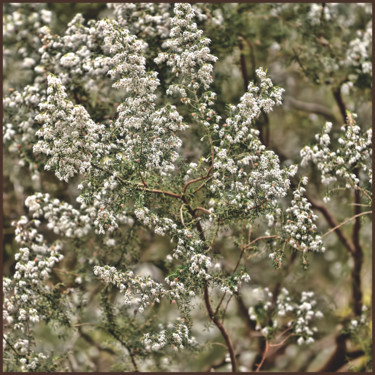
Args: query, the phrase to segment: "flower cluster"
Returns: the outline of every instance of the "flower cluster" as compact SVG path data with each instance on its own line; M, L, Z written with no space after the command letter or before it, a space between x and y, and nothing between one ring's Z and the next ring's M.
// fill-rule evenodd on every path
M211 63L217 60L216 56L211 55L208 46L211 41L207 38L203 37L203 31L198 29L196 24L193 20L195 16L195 12L192 6L187 3L177 3L174 8L175 17L171 18L171 24L170 39L163 43L163 47L168 49L168 53L160 53L155 62L159 64L165 61L171 68L176 77L180 77L181 83L194 92L201 87L207 89L213 81L213 67ZM171 85L168 91L169 93L178 92L182 97L186 99L186 91L179 88L179 85Z
M66 92L59 79L53 75L49 75L48 80L47 101L40 104L41 113L37 116L37 120L44 125L37 131L36 135L42 138L34 147L34 152L47 154L49 158L45 166L46 170L55 170L55 174L59 179L67 181L77 173L83 174L88 172L92 166L93 153L96 158L100 157L103 148L100 139L100 134L104 127L95 124L83 106L79 105L75 106L69 99L68 101Z
M164 38L168 37L170 30L170 14L171 4L167 3L115 3L111 4L107 4L109 8L113 8L114 17L120 25L127 28L131 33L147 40L149 38L151 39L157 36Z
M371 54L372 38L372 20L367 25L365 31L358 31L357 37L350 42L346 52L346 56L345 63L350 66L353 67L354 71L349 77L350 81L356 81L360 75L366 74L364 75L372 76L372 58Z
M368 174L368 181L372 184L372 170L371 166L372 146L372 129L367 130L364 135L354 119L354 115L348 113L347 124L341 127L343 134L338 140L339 146L335 151L332 150L330 134L332 123L328 122L325 125L321 134L315 135L318 143L312 147L307 146L301 150L301 155L302 159L301 164L305 165L310 161L316 165L322 174L322 183L327 184L340 178L344 179L347 188L358 187L360 186L359 172L361 169Z
M291 55L298 56L298 60L304 73L316 83L330 84L335 88L342 86L343 90L348 94L350 87L362 88L366 86L371 88L372 65L372 53L371 49L372 41L372 9L370 4L356 4L351 8L343 7L338 3L320 4L274 4L272 12L273 16L283 19L295 27L299 27L302 32L297 34L290 33L285 44L286 49L290 49ZM351 16L349 20L348 16L349 12ZM346 27L342 28L343 23Z
M41 193L32 194L25 200L31 219L22 216L16 225L16 240L21 245L15 256L15 274L4 280L4 315L7 351L22 370L39 370L49 361L44 353L33 353L35 324L55 321L57 314L66 314L65 325L74 319L79 334L90 343L95 341L81 329L86 325L78 322L85 308L96 304L97 295L88 289L88 279L115 287L113 299L101 299L101 305L105 322L101 328L126 347L135 368L138 357L160 358L160 350L177 350L194 346L191 321L198 299L204 297L207 316L223 334L235 369L235 355L222 323L233 295L240 297L240 286L249 281L248 262L261 240L272 246L270 257L280 267L286 245L301 251L303 257L307 251L324 251L322 240L317 233L316 216L304 195L307 178L303 178L290 201L284 202L298 166L282 167L278 156L264 145L258 128L264 117L282 103L283 89L276 86L263 68L255 69L256 75L237 105L228 105L224 114L221 97L211 90L216 59L209 49L210 40L203 35L215 23L226 22L225 8L180 3L174 4L110 4L108 13L114 18L85 21L82 15L76 15L61 35L54 35L47 25L52 15L39 6L36 15L27 16L21 12L6 17L5 40L28 37L23 28L30 27L33 51L20 51L28 85L21 90L11 90L5 100L4 139L11 152L15 152L35 170L41 167L54 172L59 179L70 183L69 198L76 199L77 207ZM363 135L350 114L337 151L331 152L330 124L316 137L318 144L301 151L303 165L312 160L322 172L322 180L327 183L342 177L350 188L362 189L364 174L371 176L371 129ZM312 325L313 319L321 317L312 292L302 292L300 301L293 299L285 288L273 295L268 288L255 288L256 300L249 309L249 316L263 336L269 341L288 333L298 337L297 344L313 343L316 330ZM369 72L371 31L367 30L350 43L341 61L359 77ZM316 5L295 7L312 19L306 24L314 30L335 17L337 5ZM129 315L130 311L144 312L159 303L163 309L169 303L181 315L178 321L155 329L156 314ZM138 253L155 234L164 248L151 276L138 272L159 251ZM75 250L73 272L57 269L65 243ZM328 62L323 69L333 74L340 65L335 57L323 56ZM227 259L221 241L241 249ZM187 122L191 123L192 154L184 140ZM324 37L317 39L314 33L314 43L328 44ZM143 349L134 335L143 336ZM47 239L59 236L60 240L49 244ZM124 233L125 223L136 226ZM77 179L79 194L71 185ZM156 63L161 65L160 72L152 70ZM51 231L50 237L42 235L45 229ZM275 250L278 241L282 242L282 249ZM54 285L55 276L61 278L61 282ZM245 52L241 47L241 63ZM87 273L87 263L93 272Z
M13 224L16 226L16 240L21 246L15 257L16 262L15 267L15 273L12 279L8 278L4 278L3 286L4 290L3 315L5 327L11 327L11 331L6 337L5 345L9 345L10 341L19 356L22 371L32 370L36 369L46 357L43 353L39 353L33 352L33 339L32 330L34 325L39 322L46 319L48 312L44 310L41 303L45 297L50 293L50 286L45 283L50 275L54 266L63 258L61 251L62 247L61 243L56 242L51 245L47 245L43 235L39 234L37 228L41 222L35 219L29 221L24 215L18 222Z
M298 337L297 342L300 345L304 343L308 344L314 342L313 334L317 332L317 327L310 327L314 318L322 318L323 314L318 310L313 310L316 303L314 296L314 292L302 292L300 301L293 301L289 294L289 292L286 288L282 288L276 299L275 305L272 303L273 295L268 288L264 289L254 289L252 293L257 292L256 301L255 305L250 307L248 312L250 319L256 322L256 329L261 331L264 336L271 339L278 333L284 330L284 332L291 331L291 334ZM269 321L270 311L272 315L272 321L271 326Z
M142 341L147 351L158 351L164 349L168 347L176 351L185 347L193 346L195 343L195 338L191 336L191 331L189 325L186 324L184 318L183 318L173 324L169 323L166 328L160 327L161 331L156 334L145 334Z
M318 319L323 317L323 313L318 310L314 310L314 307L317 303L314 297L314 292L302 292L300 302L295 307L296 319L290 323L294 331L299 338L298 338L297 342L300 346L304 343L308 344L314 342L314 333L318 331L316 327L311 327L311 324L314 318L318 318Z
M290 205L286 210L287 217L285 225L283 226L283 230L290 246L305 253L310 250L315 251L325 251L321 237L321 236L316 233L317 228L315 223L318 217L316 216L311 208L311 204L304 196L305 189L302 185L306 185L308 181L307 177L304 177L298 188L293 193L293 199Z
M282 89L275 87L262 69L258 69L257 74L260 81L259 87L250 82L247 93L242 96L239 104L230 108L230 116L222 126L214 125L213 129L220 139L220 146L214 148L215 152L214 170L212 183L208 186L210 190L219 194L221 204L243 212L248 213L255 209L262 209L267 207L275 209L277 205L277 199L285 196L290 185L289 177L293 176L296 172L296 166L281 170L278 156L263 145L259 139L259 131L254 128L254 122L263 112L270 112L275 105L281 104Z
M10 68L7 63L12 56L17 67L24 71L31 70L37 65L39 58L38 50L41 44L38 35L42 27L51 23L52 17L52 12L46 9L46 4L27 4L27 6L22 6L16 3L8 3L4 6L12 9L4 15L3 22L3 31L4 55L8 58L4 60L4 69ZM17 59L21 59L20 65Z
M110 129L116 137L115 141L120 153L126 162L149 171L157 171L163 176L174 170L174 162L178 156L177 150L182 144L180 139L174 133L183 130L187 127L182 123L182 119L175 107L170 105L157 109L155 103L156 98L155 91L159 85L156 72L146 72L146 61L144 55L145 43L141 40L130 34L128 30L120 28L115 21L100 21L98 27L103 33L105 46L112 56L112 63L114 67L108 73L112 78L117 80L112 87L124 89L129 95L122 104L117 107L118 117Z
M141 313L149 304L160 303L160 300L166 292L162 285L150 279L150 277L143 277L138 275L134 275L134 271L120 272L114 267L106 266L102 267L96 265L94 268L94 274L106 284L112 284L119 288L120 292L124 295L123 305L138 305L138 309Z
M354 319L350 320L348 327L349 330L353 332L358 332L360 329L369 325L369 318L370 312L368 306L364 305L362 307L362 312L360 316L356 319Z
M65 202L62 202L58 199L52 199L49 194L36 193L36 194L30 196L26 199L25 204L28 208L34 219L38 219L45 218L48 222L46 227L57 234L61 234L65 237L82 237L88 234L92 227L92 219L90 212L80 211L74 208L69 204Z
M15 90L11 90L10 94L4 98L3 102L4 110L4 115L3 138L5 144L10 152L18 153L20 159L19 164L24 165L25 159L29 162L31 161L24 156L30 154L30 146L36 142L36 131L40 126L36 120L36 118L39 113L39 103L45 100L44 89L44 85L37 81L33 85L29 85L24 88L22 92Z

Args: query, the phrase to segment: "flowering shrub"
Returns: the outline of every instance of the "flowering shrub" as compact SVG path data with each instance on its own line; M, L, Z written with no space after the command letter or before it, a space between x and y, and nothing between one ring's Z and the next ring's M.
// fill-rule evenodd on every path
M283 106L284 89L275 85L266 69L253 66L253 80L249 80L242 41L254 48L242 31L237 33L245 91L235 104L223 105L222 80L215 64L220 62L210 47L212 29L228 27L236 5L135 3L107 5L106 16L87 21L77 13L61 33L55 35L52 12L42 5L7 4L4 22L5 58L20 62L26 77L18 81L9 75L5 84L14 86L4 98L4 141L8 159L30 169L34 185L24 202L29 212L14 221L16 246L11 274L4 276L4 358L6 371L97 371L108 368L123 371L145 371L173 369L184 350L197 357L208 342L225 347L214 355L223 361L216 364L208 357L198 364L211 370L230 364L231 371L248 371L274 367L276 348L314 345L329 329L319 322L325 314L334 319L321 294L310 290L311 285L287 280L300 272L309 273L308 261L321 256L331 244L323 239L334 231L352 259L350 314L337 321L349 341L360 319L362 327L367 325L361 279L364 252L360 240L361 221L373 211L360 209L371 204L371 130L362 130L355 120L355 114L345 110L341 137L329 137L333 124L328 121L314 143L304 147L294 161L271 147L263 132L273 111ZM369 49L371 34L368 29L349 42L346 54L339 50L319 74L329 75L340 67L347 78L333 95L342 110L341 86L345 83L357 86L361 76L371 75ZM270 17L290 22L303 22L303 28L334 27L327 23L340 10L338 4L282 5L263 4ZM310 161L321 173L321 183L328 186L325 202L345 188L354 196L354 214L339 224L323 204L308 195L309 188L319 194L320 184L307 168ZM249 333L246 339L233 328L238 315L236 300ZM48 180L70 192L63 199L43 184ZM40 342L44 334L64 343L59 349ZM307 54L315 53L311 45L296 57L303 68ZM352 241L341 227L354 221ZM292 269L295 258L301 259L302 270ZM322 213L330 229L326 230L316 211ZM245 358L248 345L254 354L251 361ZM312 65L306 72L308 78L317 73ZM218 47L212 46L224 61L226 57ZM322 35L320 44L330 43ZM12 179L20 178L16 169ZM273 274L280 279L272 284ZM23 50L14 50L19 42ZM203 319L207 327L198 326ZM264 278L257 268L265 270Z

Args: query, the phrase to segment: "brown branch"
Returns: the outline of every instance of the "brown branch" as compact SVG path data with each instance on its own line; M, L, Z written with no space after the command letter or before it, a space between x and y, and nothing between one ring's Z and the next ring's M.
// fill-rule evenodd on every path
M337 371L340 367L346 363L346 355L347 351L346 346L346 340L348 339L348 335L346 334L340 334L335 338L336 344L336 349L332 355L328 360L322 367L318 372L324 372L322 373L329 372L333 372Z
M277 238L281 238L277 235L272 235L268 236L261 236L255 239L249 243L245 246L245 249L247 249L251 247L251 245L260 240L266 239Z
M181 195L177 194L172 192L166 191L156 189L142 188L140 185L138 190L141 190L154 193L157 194L165 195L180 199L181 197Z
M210 366L209 369L204 372L213 372L213 370L217 369L223 366L227 363L225 356L221 361L217 363ZM238 352L236 355L236 357L237 359L240 355Z
M222 303L226 295L226 291L225 291L222 296L215 310L214 315L218 315L217 314Z
M206 282L204 289L204 298L206 307L210 318L220 331L225 340L230 356L232 368L232 372L236 372L236 359L235 357L233 345L229 336L225 328L221 322L219 320L213 311L209 298L209 295L208 286Z
M131 349L127 344L127 343L120 338L116 333L115 331L111 330L109 330L109 333L123 345L127 350L131 359L135 372L139 372L139 370L133 353Z
M210 176L207 180L198 187L193 193L194 194L201 190L204 186L205 185L214 177L212 176Z
M139 166L139 171L138 169L139 175L140 177L142 182L145 187L148 187L148 184L144 179L140 170L140 164Z
M146 188L144 184L138 184L134 187L138 190L140 190L150 192L157 194L160 194L174 197L175 198L181 198L181 195L172 192L155 189ZM116 179L126 186L133 183L126 181L120 177L116 175ZM110 173L107 171L103 168L97 165L93 165L93 167L104 172Z
M204 212L210 215L216 216L215 214L206 209L202 207L196 207L194 210L194 211L199 210Z
M189 185L206 179L210 177L209 176L214 166L214 155L213 142L211 136L209 136L210 143L211 149L211 165L207 172L205 176L202 176L198 178L188 181L183 188L182 195L184 195ZM198 191L199 189L194 192L194 193Z
M268 340L266 338L265 345L265 350L263 351L263 355L260 362L257 367L255 371L258 372L259 372L268 354L269 348L270 347L269 344Z
M75 326L78 327L78 331L80 335L85 341L94 346L100 351L104 351L112 355L113 355L117 354L111 348L107 348L103 347L92 339L93 338L82 330L82 325L79 325L79 324Z
M3 338L6 343L17 356L21 356L13 346L14 345L10 344L10 342L6 339L4 335L3 334Z
M207 178L208 178L209 175L213 168L211 165L207 172L205 176L202 176L189 181L186 183L183 189L183 193L184 195L186 191L188 186L192 184L203 180Z
M342 117L344 122L345 124L346 122L347 115L346 110L346 106L343 100L341 92L341 85L340 85L335 89L333 91L333 95L338 106Z
M254 51L254 47L252 43L246 36L241 33L237 34L245 41L249 48L250 54L251 65L252 69L251 68L252 74L252 78L255 82L257 80L256 73L256 60ZM246 92L247 88L247 86L245 89Z
M372 214L372 210L368 211L359 213L348 219L343 222L335 227L331 229L322 235L323 238L332 232L336 230L342 226L355 219L356 219L361 216L368 214Z
M224 321L227 309L231 300L234 295L232 293L228 299L225 306L223 310L221 322L224 323Z
M325 218L328 224L333 228L337 227L335 231L336 234L348 251L349 253L353 255L355 251L354 246L341 230L339 224L336 220L328 210L323 204L317 202L309 196L310 195L305 194L305 198L311 203L313 209L315 209L321 212Z
M365 213L361 213L361 207L355 204L354 208L355 218L355 222L353 228L352 236L352 240L354 245L354 257L353 255L354 265L352 271L352 285L353 307L354 311L357 316L361 315L362 309L362 302L361 279L361 271L363 263L363 250L360 243L360 237L361 223L360 216ZM354 192L354 203L360 204L360 193L357 189Z
M286 97L286 104L297 110L300 110L305 112L314 113L321 115L325 117L329 120L331 121L335 121L336 119L332 112L329 109L322 105L317 103L312 103L301 101L289 96L290 97Z

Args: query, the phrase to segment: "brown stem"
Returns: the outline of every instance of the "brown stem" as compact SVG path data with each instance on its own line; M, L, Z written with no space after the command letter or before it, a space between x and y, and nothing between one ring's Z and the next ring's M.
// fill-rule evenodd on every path
M184 195L189 185L206 179L210 177L209 176L214 166L214 155L213 142L211 136L209 136L210 143L211 149L211 165L206 174L206 175L192 180L188 181L183 188L182 195ZM199 190L199 189L195 191L195 192Z
M326 107L320 104L301 101L289 96L288 96L285 101L291 107L297 110L298 110L311 113L315 113L323 116L327 118L327 120L333 121L337 120L336 119L332 112Z
M265 348L263 352L263 355L260 362L257 367L255 371L258 372L259 372L268 354L269 348L269 346L270 348L269 343L267 339L265 342Z
M193 193L193 195L202 189L213 177L214 176L211 176L203 182Z
M147 187L148 187L148 183L145 181L143 177L140 169L140 164L139 166L139 175L144 186Z
M356 204L354 208L355 217L356 216L352 235L352 239L354 246L354 257L353 255L354 264L352 272L352 285L353 307L355 314L359 316L362 311L362 302L361 279L361 271L363 263L363 250L361 246L359 237L361 226L361 218L359 217L361 213L361 208L358 204L360 203L360 193L357 189L354 192L354 200Z
M256 60L255 56L254 47L252 43L246 36L241 33L237 34L245 41L249 48L250 54L252 78L255 82L257 80L256 73Z
M320 211L324 216L332 229L327 234L334 230L336 234L352 256L354 264L351 275L352 281L352 296L354 313L357 315L361 315L362 303L361 278L361 271L363 263L363 250L360 243L359 235L361 227L360 215L366 214L361 212L360 199L360 190L354 190L354 210L355 216L350 219L355 219L352 236L352 242L347 238L341 230L340 227L346 222L339 224L330 213L325 206L316 202L310 197L305 194L305 197L309 200L312 205L312 207Z
M340 85L335 89L333 91L333 95L338 106L342 117L345 124L347 116L346 110L346 106L343 100L341 93L341 85Z
M172 192L155 189L146 188L144 184L137 184L136 187L137 190L141 190L154 193L157 194L159 194L171 196L175 198L181 198L181 195L177 194ZM128 185L132 183L127 181L118 176L116 176L117 180L118 180L122 183L127 186ZM103 168L97 165L93 165L93 167L101 171L109 173L108 171L107 171Z
M98 349L100 351L104 351L112 355L113 355L117 354L110 348L103 347L95 341L93 339L91 336L84 332L81 325L76 325L77 328L78 326L78 331L81 337L87 342Z
M355 251L353 244L351 242L340 229L340 225L323 204L317 202L312 198L309 195L305 194L305 198L311 203L313 209L315 209L321 212L325 218L330 227L333 228L337 227L335 231L336 234L348 251L349 253L353 255Z
M346 363L346 341L349 335L345 334L339 334L336 338L336 349L332 355L325 364L318 372L333 372L337 371L340 367Z
M358 218L361 216L369 214L372 214L372 210L364 212L361 212L346 220L340 224L333 228L328 231L321 236L324 237L336 230L342 226L353 220ZM355 203L354 205L356 205Z
M212 308L209 298L209 295L208 286L206 282L204 289L204 298L206 307L210 318L216 326L217 326L225 340L230 356L232 368L232 372L236 372L236 359L235 357L233 345L229 336L225 328L221 322L219 320L215 314Z
M21 356L13 346L5 337L3 334L3 338L6 343L17 356Z
M138 190L143 190L149 192L151 192L157 194L165 195L180 199L181 197L181 195L177 194L172 192L155 189L143 188L141 185L140 187L139 185Z
M226 363L226 358L224 357L221 361L217 363L210 366L208 370L204 371L207 372L212 372L212 371L221 367L225 365L226 365L227 361ZM237 359L240 355L238 352L236 355L236 357Z
M244 248L247 249L251 247L251 245L260 240L266 239L277 238L281 238L277 235L269 235L267 236L262 236L258 237L250 242L247 245L246 244Z
M120 338L113 330L110 330L109 333L123 345L127 350L131 359L134 369L135 372L139 372L139 370L137 364L135 360L134 355L131 349L127 344L127 343Z

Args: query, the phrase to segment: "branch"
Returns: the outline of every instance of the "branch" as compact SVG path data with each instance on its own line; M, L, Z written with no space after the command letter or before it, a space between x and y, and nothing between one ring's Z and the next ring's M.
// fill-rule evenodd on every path
M270 346L268 341L266 338L265 345L265 349L263 353L263 355L260 362L257 367L255 371L258 372L260 371L260 369L262 366L268 354L269 348Z
M333 90L333 95L338 106L342 117L345 124L347 116L346 110L346 106L343 100L341 93L341 83L337 88Z
M250 40L244 35L241 33L237 34L245 41L249 48L250 54L251 63L252 67L252 77L255 82L257 78L256 75L256 60L254 51L254 47ZM246 86L245 91L247 90L247 87Z
M207 282L204 287L204 298L206 307L210 318L216 326L217 326L225 340L227 346L229 351L232 367L232 372L236 372L236 362L233 345L229 336L225 328L214 313L211 304L209 300L209 295Z
M146 185L142 184L136 184L135 187L138 191L139 190L150 192L157 194L160 194L174 197L175 198L181 198L181 195L172 192L160 190L156 189L146 188L147 182ZM122 183L123 185L127 186L133 182L127 181L118 176L116 176L116 179ZM97 165L93 165L93 167L103 172L109 173L109 171L107 171L103 168Z
M340 224L333 228L328 231L321 236L324 237L336 230L347 223L361 216L368 214L372 214L372 210L369 211L363 212L362 212L346 220Z
M182 192L182 195L184 195L186 191L188 186L191 184L204 180L208 178L214 166L214 155L213 142L211 136L209 136L210 143L211 149L211 165L206 174L206 175L192 180L188 181L185 185ZM194 192L195 194L200 188Z
M196 207L194 210L194 211L199 210L204 212L210 215L212 215L216 217L216 215L208 210L202 207Z
M117 335L115 331L111 329L110 331L109 329L109 333L123 345L127 350L131 359L135 372L139 372L137 364L133 353L129 346Z
M6 343L17 356L21 356L13 346L14 345L10 344L10 342L6 339L4 335L3 334L3 338Z
M78 331L81 337L90 344L94 346L100 351L104 351L112 355L113 355L117 354L111 348L107 348L103 347L92 339L93 338L82 330L82 325L76 325L77 328L78 326Z
M336 228L335 233L351 255L353 255L355 251L354 246L341 230L339 224L324 205L315 201L311 197L306 194L305 193L305 197L311 204L313 209L315 209L321 212L330 226L332 227L330 228Z
M222 360L216 364L210 366L210 368L204 372L214 372L212 371L223 366L227 363L227 361L225 357ZM236 358L237 358L241 355L239 354L240 353L236 354Z
M251 245L260 240L265 239L277 238L281 238L280 236L276 235L271 235L269 236L261 236L255 239L246 245L245 246L244 248L247 249L251 247Z
M367 213L365 212L361 213L361 208L359 205L355 205L354 208L355 216L354 214L355 222L353 228L352 236L352 240L354 245L354 265L352 271L352 287L353 307L354 311L357 316L361 315L362 309L362 302L361 279L361 271L363 263L363 250L360 243L360 237L361 221L359 217ZM354 192L354 203L359 204L360 202L360 193L357 189Z
M332 121L335 121L336 119L332 112L329 109L322 105L317 103L312 103L301 101L289 96L290 97L286 97L286 102L287 106L288 104L295 109L300 110L305 112L314 113L321 115Z

